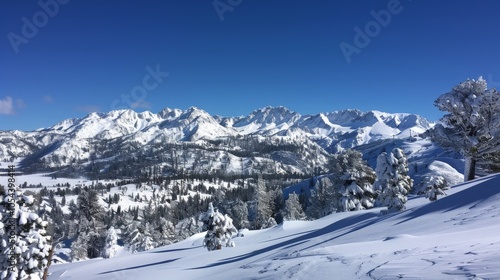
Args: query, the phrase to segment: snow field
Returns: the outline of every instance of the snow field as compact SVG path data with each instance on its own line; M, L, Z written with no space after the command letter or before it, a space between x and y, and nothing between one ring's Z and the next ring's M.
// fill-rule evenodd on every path
M200 246L205 234L200 233L178 243L136 254L104 260L94 260L77 263L52 265L50 279L165 279L166 274L171 279L200 279L205 278L228 279L500 279L500 187L500 175L493 175L453 187L446 196L432 203L422 197L412 197L407 204L407 210L392 214L380 215L381 208L333 214L314 221L304 222L286 222L273 228L255 231L243 231L244 237L234 237L236 247L209 252Z

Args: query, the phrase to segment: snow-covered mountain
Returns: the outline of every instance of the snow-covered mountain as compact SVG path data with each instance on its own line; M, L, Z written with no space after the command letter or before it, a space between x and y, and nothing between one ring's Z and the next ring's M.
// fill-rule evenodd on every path
M363 112L356 110L347 110L303 116L284 107L266 107L254 111L247 116L237 117L227 117L213 116L198 108L192 107L184 110L166 108L156 114L148 111L140 113L130 110L117 110L106 113L92 113L83 118L64 120L53 126L28 132L20 131L0 131L0 161L7 161L13 158L24 158L22 165L26 170L35 171L40 168L56 168L86 164L92 160L123 160L129 155L163 155L163 162L155 162L165 167L169 156L184 156L183 168L195 169L193 164L202 161L202 157L208 160L225 158L228 166L235 166L237 162L245 162L250 166L267 164L271 161L275 163L274 171L285 173L305 173L328 162L328 153L371 143L385 139L404 139L423 132L434 125L418 115L404 114L392 114L375 111ZM265 145L273 147L261 148L261 153L254 154L255 145ZM304 150L302 160L289 151ZM213 171L221 168L213 164L202 168ZM181 144L182 151L173 153L171 148ZM233 172L244 170L239 166L228 171ZM106 166L102 166L102 172L106 172ZM179 168L172 165L168 168ZM167 148L166 144L174 145ZM309 154L309 160L304 159Z
M314 221L288 221L269 229L250 231L246 230L234 239L236 247L209 252L201 246L205 233L200 233L178 243L144 252L120 256L110 259L51 265L49 280L77 279L165 279L167 274L169 279L297 279L500 279L500 240L498 236L500 211L500 176L496 174L455 186L445 196L432 203L423 197L414 196L407 202L407 210L387 215L378 214L382 208L350 212L336 213Z

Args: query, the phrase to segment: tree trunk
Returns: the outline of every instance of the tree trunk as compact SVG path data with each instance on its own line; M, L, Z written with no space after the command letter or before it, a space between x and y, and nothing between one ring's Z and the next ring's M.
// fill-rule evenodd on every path
M51 264L52 259L55 248L55 244L54 244L49 252L48 261L48 262L43 274L43 280L47 280L48 276L49 268Z
M465 181L469 181L475 179L476 161L476 159L472 157L467 157L465 160L464 180Z

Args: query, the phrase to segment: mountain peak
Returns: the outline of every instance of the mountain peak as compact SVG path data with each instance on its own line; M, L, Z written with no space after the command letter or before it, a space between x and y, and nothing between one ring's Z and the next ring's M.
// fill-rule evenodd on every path
M161 118L166 119L174 119L178 117L182 114L182 110L178 109L164 108L158 114Z
M261 114L274 115L283 115L281 116L288 115L299 115L299 114L291 110L286 107L282 106L277 106L275 107L271 106L268 106L255 110L250 114L253 115L257 115Z

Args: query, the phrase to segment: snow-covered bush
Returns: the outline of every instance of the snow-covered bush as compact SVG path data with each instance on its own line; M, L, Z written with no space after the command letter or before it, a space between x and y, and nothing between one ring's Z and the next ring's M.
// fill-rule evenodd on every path
M423 192L424 193L426 198L427 198L431 201L433 201L437 200L437 196L440 195L447 195L444 191L448 189L448 184L444 177L440 176L427 176L422 179L421 183L422 187L421 188L422 190L420 194Z

